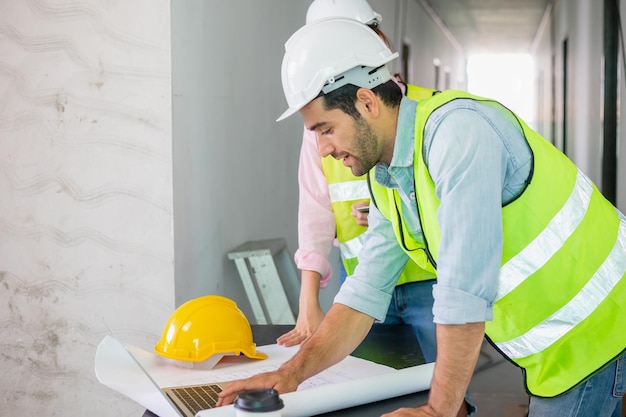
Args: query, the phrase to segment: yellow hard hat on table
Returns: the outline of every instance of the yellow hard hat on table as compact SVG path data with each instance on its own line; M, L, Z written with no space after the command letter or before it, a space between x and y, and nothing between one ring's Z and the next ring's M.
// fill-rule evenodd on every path
M253 341L251 327L243 312L238 308L235 302L222 296L208 295L188 301L175 310L167 322L161 338L154 348L155 353L165 358L189 362L201 362L216 354L241 354L254 359L267 359L267 354L256 350L256 346Z

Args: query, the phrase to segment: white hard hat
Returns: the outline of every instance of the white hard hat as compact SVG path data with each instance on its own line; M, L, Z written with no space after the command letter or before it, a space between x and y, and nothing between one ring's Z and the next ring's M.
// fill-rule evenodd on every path
M309 24L316 21L332 17L340 17L353 19L370 26L376 27L381 23L382 19L381 15L375 12L366 0L314 0L308 9L306 17L306 23Z
M379 36L367 26L352 19L337 18L318 21L304 26L292 35L285 45L286 52L283 59L281 72L283 89L289 107L276 121L282 120L295 113L322 93L326 94L344 85L349 84L371 89L392 79L386 64L397 57L399 53L393 53Z

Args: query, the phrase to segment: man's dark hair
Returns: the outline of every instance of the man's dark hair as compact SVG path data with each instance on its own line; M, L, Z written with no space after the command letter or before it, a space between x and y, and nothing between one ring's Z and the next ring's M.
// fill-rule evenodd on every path
M349 115L356 120L360 119L360 114L356 108L356 93L360 87L350 84L348 84L323 96L323 104L325 110L330 110L339 109ZM402 99L403 95L401 90L394 80L390 80L372 89L373 92L382 100L385 105L392 107L398 107Z

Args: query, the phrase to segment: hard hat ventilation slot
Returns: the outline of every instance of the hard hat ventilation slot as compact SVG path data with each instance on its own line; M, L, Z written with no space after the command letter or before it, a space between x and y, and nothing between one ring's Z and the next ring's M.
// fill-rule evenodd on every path
M369 88L373 88L386 82L391 79L391 75L387 66L383 64L383 65L377 67L359 66L353 68L335 77L331 77L324 85L316 98L323 96L346 85L351 84L358 87Z

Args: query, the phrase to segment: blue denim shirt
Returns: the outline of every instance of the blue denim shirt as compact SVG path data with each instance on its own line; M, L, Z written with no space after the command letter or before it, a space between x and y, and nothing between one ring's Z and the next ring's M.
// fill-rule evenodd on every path
M444 105L431 114L425 128L423 153L441 203L437 214L442 233L437 266L437 284L433 287L434 303L434 322L444 324L459 324L487 321L493 319L492 306L497 289L502 247L502 205L514 198L523 188L531 167L531 153L516 119L500 107L491 102L479 102L467 99L458 99ZM372 205L370 209L369 224L364 245L359 255L359 264L354 273L341 287L335 301L372 316L379 321L384 320L395 284L408 258L396 239L390 222ZM413 158L416 102L404 97L400 107L393 157L390 166L380 162L375 168L374 180L386 187L398 189L409 234L418 241L423 240L415 199Z

